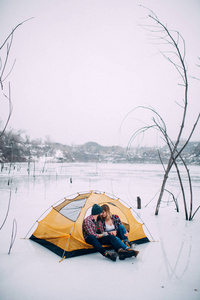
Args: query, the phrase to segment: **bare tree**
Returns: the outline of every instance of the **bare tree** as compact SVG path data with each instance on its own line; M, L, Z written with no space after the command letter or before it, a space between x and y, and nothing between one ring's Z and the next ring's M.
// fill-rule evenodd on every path
M18 27L32 18L30 18L18 24L11 32L5 40L0 47L0 76L1 96L2 96L7 99L9 106L9 111L7 119L0 134L0 138L1 138L5 131L10 120L13 108L11 97L11 91L10 82L8 82L8 91L6 94L4 85L6 81L12 71L16 61L16 58L14 61L10 69L8 71L8 63L11 49L13 41L14 33ZM3 55L3 54L5 50L5 55Z
M11 89L10 82L8 82L8 93L5 92L5 89L4 84L6 83L6 79L9 77L10 73L11 73L16 61L16 58L14 61L10 69L8 70L8 65L9 57L13 41L14 33L17 28L30 19L28 19L18 24L11 32L5 40L0 47L0 81L1 93L0 97L2 96L7 99L7 100L9 104L9 111L7 119L0 134L0 140L4 134L12 114L13 107L11 97ZM11 250L15 241L16 236L17 232L17 223L15 219L13 221L13 226L11 238L11 241L8 253L9 255L11 252ZM10 189L10 194L8 207L6 215L4 220L0 228L0 230L2 229L7 219L10 207L11 197L11 191ZM3 56L4 52L5 50L5 56L4 54Z
M170 47L169 50L160 52L175 68L179 74L182 81L180 85L184 88L184 96L183 105L181 105L183 111L182 115L182 119L177 137L174 143L170 138L167 131L167 127L162 117L154 108L141 106L134 109L141 109L148 110L153 114L152 123L145 126L134 132L129 142L128 148L138 135L143 134L150 129L157 129L161 134L163 139L167 145L170 153L168 162L166 168L164 168L164 176L156 206L155 215L158 215L161 202L165 191L170 192L165 189L172 166L175 166L177 173L181 189L185 211L186 220L192 220L195 214L200 207L198 207L194 214L192 213L193 203L192 187L189 169L181 155L184 149L190 140L199 121L200 113L198 115L196 120L186 141L182 147L179 147L186 120L188 105L188 77L185 56L185 41L178 31L170 31L158 18L150 9L148 17L153 21L152 25L143 26L151 35L156 42ZM177 161L179 158L184 166L187 173L190 191L190 210L188 215L188 212L184 188ZM162 165L164 165L161 160Z

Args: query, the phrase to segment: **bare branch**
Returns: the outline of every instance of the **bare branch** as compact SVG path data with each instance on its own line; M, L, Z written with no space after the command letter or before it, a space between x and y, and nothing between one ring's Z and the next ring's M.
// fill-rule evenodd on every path
M3 82L6 80L12 71L16 62L16 59L15 59L12 66L10 70L6 76L2 81Z
M199 209L200 207L200 205L195 211L190 220L192 220Z
M0 48L1 51L6 44L7 44L5 60L3 62L0 56L0 71L1 69L0 77L0 81L1 89L4 90L3 83L8 77L12 71L14 67L16 60L14 60L14 62L11 67L11 68L5 77L3 78L6 68L8 61L11 48L13 42L13 38L15 30L20 26L26 22L32 19L34 18L30 18L18 24L11 32L8 36L3 43ZM3 95L8 99L9 105L9 112L7 120L5 125L1 133L0 134L0 138L1 138L5 131L9 122L12 113L13 107L12 108L11 94L10 83L8 84L9 88L9 93L8 97L5 93Z
M11 236L11 240L9 249L8 254L12 253L11 252L11 250L14 244L16 238L17 232L17 223L15 218L13 221L12 233Z
M160 153L159 149L158 152L159 158L163 168L164 172L166 172L166 170L163 162L160 154Z
M195 123L193 126L193 127L189 136L187 140L183 146L178 152L175 158L176 159L181 153L187 145L191 138L198 123L200 118L200 112Z
M8 124L11 117L12 112L13 108L11 99L11 95L10 82L9 85L9 94L8 98L4 93L4 96L8 99L9 103L9 114L5 125L1 133L0 134L0 138L2 137L6 129Z
M5 40L3 44L0 46L0 50L1 50L9 39L13 34L17 28L26 22L34 18L35 17L30 17L32 18L27 19L24 21L18 24L11 32Z
M8 42L7 47L7 52L4 64L2 70L2 71L0 75L0 80L2 91L3 89L3 79L2 79L6 66L8 61L9 55L13 40L13 35L11 35L11 39L10 44Z
M179 212L178 202L173 193L166 189L164 190L167 191L172 197L175 203L177 212Z
M7 219L9 213L11 200L11 190L10 188L10 192L8 205L7 212L3 222L0 228L0 231L2 229Z

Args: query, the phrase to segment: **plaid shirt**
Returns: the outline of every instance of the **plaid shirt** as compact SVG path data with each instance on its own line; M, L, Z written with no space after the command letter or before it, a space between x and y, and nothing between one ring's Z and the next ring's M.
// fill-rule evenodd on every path
M123 224L122 223L118 215L112 215L111 218L113 224L115 228L115 230L118 230L119 225ZM102 221L103 225L103 230L106 231L106 226L104 218Z
M100 220L99 219L96 223L92 215L91 215L89 216L83 220L83 234L84 238L87 238L87 236L92 235L93 235L97 238L99 234L104 232L103 227L102 221Z

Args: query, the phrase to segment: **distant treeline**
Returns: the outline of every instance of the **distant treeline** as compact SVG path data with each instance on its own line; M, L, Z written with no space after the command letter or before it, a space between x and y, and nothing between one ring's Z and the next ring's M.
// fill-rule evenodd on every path
M46 161L57 162L96 162L127 163L160 163L160 161L157 148L151 147L143 147L131 148L127 153L127 149L119 146L102 146L93 142L89 142L82 145L71 146L65 145L47 140L44 143L41 139L35 140L30 140L29 136L24 136L23 132L19 131L9 130L4 133L0 140L0 163L13 162L25 162L36 161L45 157ZM189 142L182 155L188 164L200 164L200 142ZM164 163L168 160L169 154L167 146L159 149L160 155Z

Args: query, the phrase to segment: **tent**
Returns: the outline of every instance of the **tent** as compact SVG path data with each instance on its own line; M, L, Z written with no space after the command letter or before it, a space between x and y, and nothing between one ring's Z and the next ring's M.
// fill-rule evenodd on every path
M38 221L38 226L30 238L32 240L46 247L63 258L67 258L90 253L94 252L94 248L85 242L82 231L82 227L83 219L91 213L91 208L95 203L99 205L108 204L112 214L117 214L128 231L129 233L129 242L144 243L149 241L143 230L142 224L140 223L134 218L130 208L122 204L120 200L111 198L104 193L99 193L92 191L87 193L79 194L74 199L67 199L65 198L63 202L57 205L52 207L50 212L40 221Z

